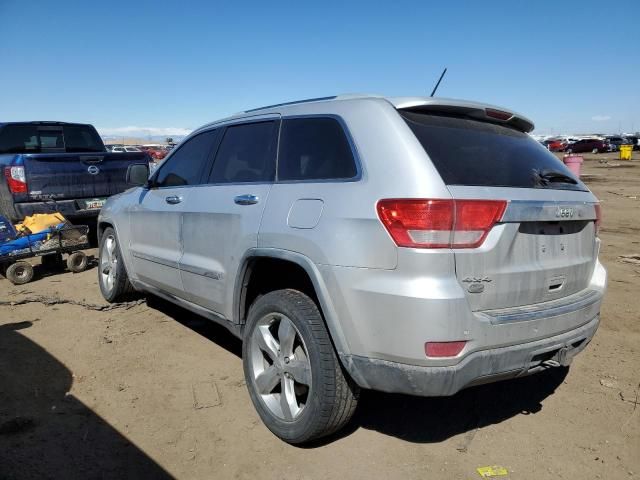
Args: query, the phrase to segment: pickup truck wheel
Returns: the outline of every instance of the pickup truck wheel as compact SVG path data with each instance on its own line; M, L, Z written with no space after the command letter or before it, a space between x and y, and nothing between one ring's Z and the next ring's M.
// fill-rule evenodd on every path
M99 253L99 264L98 281L102 295L108 302L112 303L124 300L134 292L134 290L128 279L123 262L121 260L121 254L117 240L116 234L113 228L107 227L100 238Z
M288 289L271 292L257 299L249 310L243 345L243 364L246 382L251 399L265 425L277 436L291 444L305 443L333 433L345 425L354 413L357 404L359 389L343 372L318 307L309 297L299 291Z
M34 273L32 265L27 262L23 261L19 261L12 264L6 269L5 275L8 280L15 285L21 285L30 282L33 278Z

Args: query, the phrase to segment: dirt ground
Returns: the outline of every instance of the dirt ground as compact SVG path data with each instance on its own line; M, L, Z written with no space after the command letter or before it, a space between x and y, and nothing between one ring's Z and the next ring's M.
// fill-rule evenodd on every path
M559 369L518 380L472 388L450 398L424 398L365 392L355 418L345 431L312 447L296 448L281 442L262 426L244 386L239 341L222 329L190 313L157 300L106 309L98 289L96 268L79 274L38 270L36 281L18 288L1 278L0 284L0 377L0 479L45 478L257 478L266 479L479 478L477 466L503 465L512 479L585 478L627 479L640 477L640 317L640 264L623 263L619 255L640 254L640 161L621 162L612 155L586 156L585 180L603 202L602 258L609 272L609 288L602 311L602 324L594 340L568 370ZM46 304L54 297L60 304Z

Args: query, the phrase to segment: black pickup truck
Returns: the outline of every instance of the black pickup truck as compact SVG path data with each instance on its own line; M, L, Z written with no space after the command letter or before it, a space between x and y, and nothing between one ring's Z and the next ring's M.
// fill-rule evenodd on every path
M81 217L96 217L106 198L127 189L126 176L128 166L134 164L149 164L150 158L146 152L109 153L93 125L71 123L38 121L0 123L0 210L0 214L13 222L20 221L27 215L58 211L71 220Z

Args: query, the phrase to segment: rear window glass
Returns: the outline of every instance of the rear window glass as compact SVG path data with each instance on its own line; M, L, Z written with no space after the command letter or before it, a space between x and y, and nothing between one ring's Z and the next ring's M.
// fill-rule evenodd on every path
M273 121L234 125L227 128L220 144L209 179L209 183L272 182L275 173L277 138L277 123Z
M317 180L350 179L358 175L352 150L343 128L335 118L303 118L285 119L282 126L278 162L278 180Z
M57 127L33 125L6 125L0 128L0 153L36 153L54 150L65 151L69 153L82 152L100 152L104 151L102 142L95 129L86 125L68 125Z
M586 190L583 184L563 180L563 175L575 178L560 160L527 134L508 127L464 118L402 111L400 113L426 151L445 183L449 185L455 185Z
M104 151L102 141L95 130L92 128L85 126L78 125L78 126L63 126L64 140L66 151L71 153L76 152L95 152Z

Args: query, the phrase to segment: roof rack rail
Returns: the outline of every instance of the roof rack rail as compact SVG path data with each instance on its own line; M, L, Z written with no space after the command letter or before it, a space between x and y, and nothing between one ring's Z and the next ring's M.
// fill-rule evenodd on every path
M312 102L319 101L332 100L337 98L337 96L328 96L322 97L312 98L300 100L281 103L270 105L252 109L246 110L242 113L248 113L266 109L278 107L283 106L299 104Z

